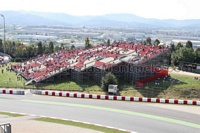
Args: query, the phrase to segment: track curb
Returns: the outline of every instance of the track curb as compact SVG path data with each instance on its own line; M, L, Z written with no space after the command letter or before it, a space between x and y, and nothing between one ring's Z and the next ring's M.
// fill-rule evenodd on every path
M91 99L96 99L107 100L124 101L142 102L160 103L176 104L195 105L200 106L200 101L194 100L187 100L173 99L155 98L138 97L122 96L105 95L93 94L89 94L79 93L71 92L53 91L49 91L43 90L36 94L41 95L53 96L64 97L78 98Z
M125 101L142 102L160 103L176 104L189 105L195 105L200 106L200 101L196 100L190 100L172 99L156 98L140 97L122 96L108 95L90 94L81 93L75 92L55 91L41 90L30 90L31 93L38 95L54 96L63 97L77 98L92 99L108 100L121 101ZM21 95L25 95L25 91L12 89L0 89L0 94L8 94Z

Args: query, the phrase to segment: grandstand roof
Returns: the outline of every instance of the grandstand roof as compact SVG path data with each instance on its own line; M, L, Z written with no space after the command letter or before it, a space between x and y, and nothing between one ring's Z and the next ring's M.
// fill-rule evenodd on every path
M168 48L163 46L162 47L156 46L137 44L131 43L116 43L114 44L109 46L101 44L89 49L83 50L85 49L78 48L70 51L62 50L59 51L49 55L40 55L37 57L21 63L20 64L12 65L12 69L19 73L23 76L28 80L33 80L37 82L39 82L45 79L55 75L64 71L64 70L71 69L78 71L83 71L92 67L94 67L105 70L106 69L115 65L119 64L123 62L135 64L141 63L144 61L154 57L158 55L164 51L168 50Z

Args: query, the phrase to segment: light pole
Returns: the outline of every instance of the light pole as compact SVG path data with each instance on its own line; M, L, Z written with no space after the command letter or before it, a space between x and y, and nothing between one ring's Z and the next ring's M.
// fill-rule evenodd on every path
M5 44L6 46L5 42L6 43L5 30L5 18L3 14L0 14L1 17L2 15L4 22L4 46L3 44L4 53L5 55Z

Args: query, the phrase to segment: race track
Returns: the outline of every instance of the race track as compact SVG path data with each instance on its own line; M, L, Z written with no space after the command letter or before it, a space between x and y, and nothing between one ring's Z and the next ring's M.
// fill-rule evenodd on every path
M162 104L161 108L158 104L152 103L141 103L135 102L115 101L99 100L83 99L60 97L43 96L33 95L10 95L0 94L0 111L16 112L29 114L40 115L76 120L98 124L124 129L139 133L188 133L190 132L195 133L199 133L200 129L200 113L192 113L192 109L193 110L200 110L200 106L184 105L170 105L174 107L168 109L164 107L169 105ZM182 110L182 108L186 108L186 106L188 110L191 110L191 112ZM179 108L178 110L174 110L173 108Z

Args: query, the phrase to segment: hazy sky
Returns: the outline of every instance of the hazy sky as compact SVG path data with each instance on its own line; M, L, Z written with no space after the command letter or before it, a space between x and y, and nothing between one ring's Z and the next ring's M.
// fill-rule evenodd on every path
M148 18L153 18L166 19L170 18L177 19L200 19L200 0L0 0L0 11L5 10L18 10L48 12L60 12L69 14L74 15L82 16L83 15L101 15L111 13L129 13Z

